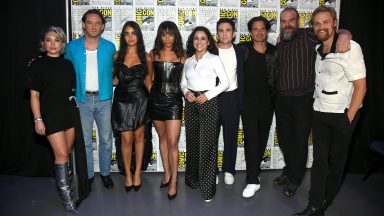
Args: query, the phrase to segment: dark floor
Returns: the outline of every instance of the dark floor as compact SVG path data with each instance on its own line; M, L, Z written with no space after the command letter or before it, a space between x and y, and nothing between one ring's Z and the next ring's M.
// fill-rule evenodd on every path
M262 172L261 178L262 188L251 199L243 199L241 195L244 185L245 173L242 171L237 173L234 185L228 186L224 184L222 175L220 175L220 183L217 187L217 192L212 202L208 204L204 202L199 190L192 190L184 185L184 173L180 173L177 198L169 202L166 194L167 190L159 188L163 173L143 173L142 180L143 187L137 192L132 191L127 194L123 187L123 176L117 173L111 174L116 186L112 189L104 188L98 174L93 184L91 194L79 207L80 215L90 216L149 215L155 215L216 216L265 215L270 216L291 215L295 212L301 210L306 206L309 187L309 170L302 185L293 198L287 198L282 195L281 188L272 185L272 179L281 172L276 170ZM21 215L30 216L74 215L65 211L60 203L53 178L32 178L0 175L0 215L5 216ZM384 173L375 173L364 182L361 175L348 174L340 192L326 214L330 216L339 216L343 215L354 216L379 216L384 215Z

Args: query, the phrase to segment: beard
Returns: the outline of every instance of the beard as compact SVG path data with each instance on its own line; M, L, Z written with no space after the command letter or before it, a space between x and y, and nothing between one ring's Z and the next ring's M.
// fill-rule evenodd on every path
M297 28L290 26L286 26L286 27L282 29L280 33L280 37L284 40L288 41L293 39L296 36L297 32Z
M329 33L328 29L320 29L316 31L315 34L319 40L319 41L324 42L322 41L327 41L331 36L330 31ZM324 31L324 33L320 33L320 31Z

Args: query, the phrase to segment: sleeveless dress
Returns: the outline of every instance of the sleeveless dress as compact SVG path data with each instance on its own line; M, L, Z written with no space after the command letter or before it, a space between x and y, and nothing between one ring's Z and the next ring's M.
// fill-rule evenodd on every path
M154 61L154 74L155 76L153 84L150 95L150 100L149 105L150 115L152 120L181 120L182 116L183 101L182 100L182 94L180 86L181 76L184 64L180 62L172 62Z
M32 62L30 68L30 72L27 77L26 86L27 87L40 93L40 110L46 129L46 134L47 136L57 132L66 130L75 126L75 119L77 111L76 102L69 99L73 94L72 90L75 86L75 72L71 62L61 57L50 57L46 55Z
M119 67L119 71L115 72L119 81L119 82L114 91L114 96L112 106L112 126L114 130L119 132L126 131L132 131L144 124L149 122L149 116L147 112L148 95L148 91L144 84L144 81L146 74L143 64L139 64L129 67L123 64Z

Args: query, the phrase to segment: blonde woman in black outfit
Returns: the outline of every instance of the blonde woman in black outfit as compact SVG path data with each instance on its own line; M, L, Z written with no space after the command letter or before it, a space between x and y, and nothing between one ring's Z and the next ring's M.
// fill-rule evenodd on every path
M30 66L30 73L27 79L27 86L30 90L30 99L31 107L34 118L35 129L36 133L42 136L46 136L53 150L55 158L55 166L56 182L61 198L62 203L67 211L78 213L73 196L73 192L71 184L71 174L68 163L69 157L75 138L75 129L76 115L78 111L73 97L72 90L75 86L75 72L72 63L61 56L64 51L66 43L66 35L60 27L50 26L43 34L41 40L41 51L47 54L38 59L33 61Z

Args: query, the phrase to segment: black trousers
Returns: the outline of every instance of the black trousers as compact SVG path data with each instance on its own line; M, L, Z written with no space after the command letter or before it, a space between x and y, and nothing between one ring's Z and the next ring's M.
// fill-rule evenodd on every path
M185 102L185 119L186 141L186 159L185 182L186 185L192 188L196 188L200 187L204 200L212 199L216 192L216 176L217 162L219 127L219 111L218 98L216 97L202 104Z
M223 128L224 150L222 172L228 172L234 175L235 170L237 151L237 138L239 125L240 113L238 103L238 91L237 89L233 91L226 92L220 93L219 99L220 121Z
M260 166L268 140L269 134L270 129L273 117L273 110L255 115L254 113L250 113L244 112L242 115L244 134L244 146L246 166L246 184L260 184L259 178L258 178L261 170Z
M336 195L340 188L348 155L348 150L353 132L359 118L359 111L356 115L352 122L350 123L346 114L347 113L326 113L314 111L313 122L313 157L314 159L311 171L311 188L309 194L309 201L312 206L320 207L324 199L333 199Z
M283 175L287 176L290 182L295 185L300 185L305 172L308 152L308 143L310 130L312 122L313 106L313 93L308 93L300 96L289 96L277 95L276 102L276 126L278 138L278 143L283 154L284 158L285 166L283 169Z

